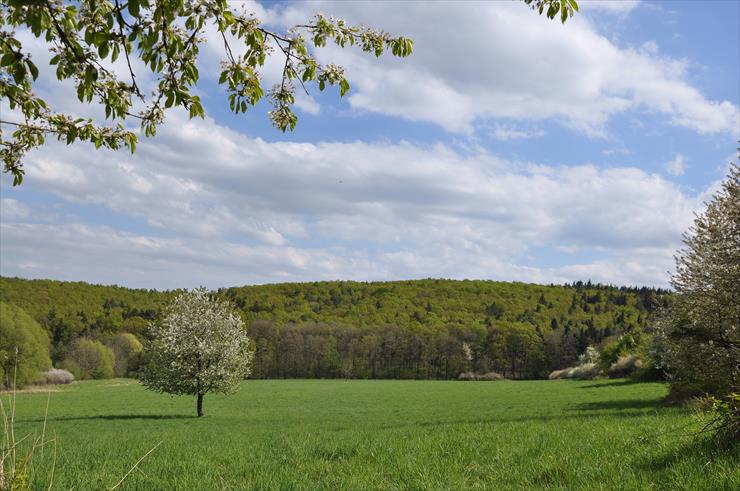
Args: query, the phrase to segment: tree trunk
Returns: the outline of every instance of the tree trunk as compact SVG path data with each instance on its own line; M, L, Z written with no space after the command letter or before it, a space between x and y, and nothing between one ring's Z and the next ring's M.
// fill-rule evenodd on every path
M197 416L202 418L203 414L203 399L204 395L202 394L197 394Z

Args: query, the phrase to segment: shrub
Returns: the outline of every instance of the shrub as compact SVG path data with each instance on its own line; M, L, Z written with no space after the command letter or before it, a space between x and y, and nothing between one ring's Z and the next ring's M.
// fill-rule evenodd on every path
M477 374L473 372L462 372L458 377L459 380L476 381L493 381L504 380L504 376L495 372L489 372L482 374Z
M67 354L67 356L60 366L74 374L75 378L80 379L99 379L112 378L114 374L113 368L115 359L113 352L99 341L83 338L79 338L73 342Z
M599 375L600 371L599 366L595 363L588 363L576 366L568 371L566 378L585 379L591 379Z
M598 350L592 346L588 346L583 354L580 355L578 359L578 364L581 365L590 364L594 364L599 363L600 354Z
M490 371L479 376L477 380L488 381L494 381L503 380L504 378L505 377L500 374L495 372Z
M132 374L137 371L142 361L143 345L135 335L130 333L120 333L106 340L106 345L111 349L114 355L114 363L113 372L116 377L124 377Z
M592 379L600 374L599 366L595 363L586 363L575 367L571 367L551 372L548 378L551 380L558 379Z
M600 355L600 363L603 370L608 371L612 365L616 364L620 358L624 357L635 351L640 345L644 337L641 331L636 330L632 332L624 334L615 341L607 344L602 349Z
M638 369L642 368L643 364L641 360L635 355L626 355L618 358L608 369L608 376L611 378L622 378L630 376Z
M43 382L46 384L67 384L72 383L75 379L74 375L69 371L63 369L53 368L52 369L42 372Z
M40 371L47 369L52 365L49 356L49 341L45 332L38 323L19 307L0 301L0 370L1 384L8 388L13 387L14 379L17 388L38 380Z
M723 446L730 447L738 445L740 441L740 393L731 393L723 398L713 398L713 403L712 410L714 414L713 418L707 426L717 432L718 439Z
M562 369L560 370L555 370L549 374L548 379L552 380L564 378L562 375L569 369Z

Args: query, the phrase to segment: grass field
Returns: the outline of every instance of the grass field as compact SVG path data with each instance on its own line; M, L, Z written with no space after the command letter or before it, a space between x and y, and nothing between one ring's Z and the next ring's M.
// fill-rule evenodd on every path
M659 404L666 390L663 384L634 384L623 381L558 381L482 382L295 380L245 382L237 396L206 396L204 418L194 418L195 398L160 395L148 392L131 379L78 383L52 393L46 431L57 434L57 459L53 489L103 489L116 483L142 455L161 441L161 445L140 464L119 489L495 489L740 489L739 454L711 453L691 435L700 427L688 410ZM47 393L30 393L17 395L16 437L42 429ZM48 465L36 474L35 487L48 486ZM44 461L50 462L48 449Z

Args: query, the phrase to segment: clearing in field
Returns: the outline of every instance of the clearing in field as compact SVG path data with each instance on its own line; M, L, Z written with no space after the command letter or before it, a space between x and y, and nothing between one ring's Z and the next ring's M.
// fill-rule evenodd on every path
M441 489L740 489L737 455L714 452L694 435L701 425L687 409L662 405L660 400L667 390L663 384L637 384L626 381L584 381L452 382L444 381L312 380L246 381L237 396L211 396L206 402L206 418L195 418L192 397L173 397L146 392L135 380L80 382L52 394L46 430L57 435L57 460L53 480L54 489L95 489L113 486L149 449L162 442L127 479L120 489ZM42 429L47 394L25 393L17 395L16 435ZM36 476L35 488L49 486L48 464ZM51 463L48 449L43 461Z

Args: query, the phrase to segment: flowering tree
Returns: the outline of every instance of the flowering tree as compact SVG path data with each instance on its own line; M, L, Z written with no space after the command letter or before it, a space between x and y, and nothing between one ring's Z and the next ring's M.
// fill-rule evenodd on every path
M668 370L674 395L704 393L717 397L723 413L720 420L729 441L740 442L740 167L733 164L726 180L703 214L697 216L691 229L684 237L685 248L679 251L676 257L676 271L671 280L676 293L675 300L670 310L656 328L655 354L658 362Z
M206 393L215 392L230 394L238 390L240 381L250 373L253 351L242 320L233 310L227 302L212 297L204 287L178 295L167 309L163 320L150 328L154 339L150 349L150 360L142 376L143 383L148 389L179 395L197 395L197 416L203 416L203 399Z
M342 97L351 89L343 68L332 63L320 64L315 54L317 49L332 43L343 48L354 45L378 57L386 50L399 57L409 57L413 48L413 40L320 14L284 32L267 29L258 19L228 0L190 0L168 1L136 0L3 0L0 4L0 102L8 104L11 110L0 115L0 156L4 172L12 173L14 186L22 182L24 170L21 160L25 153L44 144L49 136L68 143L84 141L110 149L128 148L134 152L139 135L153 136L170 108L179 107L186 109L191 118L206 116L196 89L199 81L198 59L209 28L215 27L218 39L212 41L223 46L223 58L218 83L225 88L230 111L243 114L266 96L274 105L268 116L280 131L294 130L298 118L292 110L297 84L305 93L313 85L322 91L329 86L337 86ZM81 118L74 113L60 113L34 91L40 71L53 71L57 79L73 83L80 103L97 105L104 109L105 121ZM564 22L579 9L575 0L522 0L534 10L552 19L558 17ZM29 47L21 42L23 33L29 32L37 38L43 38L51 53L50 66L38 66L31 58ZM272 87L265 87L260 72L267 59L274 56L280 57L283 65L281 81ZM139 124L138 132L130 123L133 119ZM146 84L148 77L155 82Z

